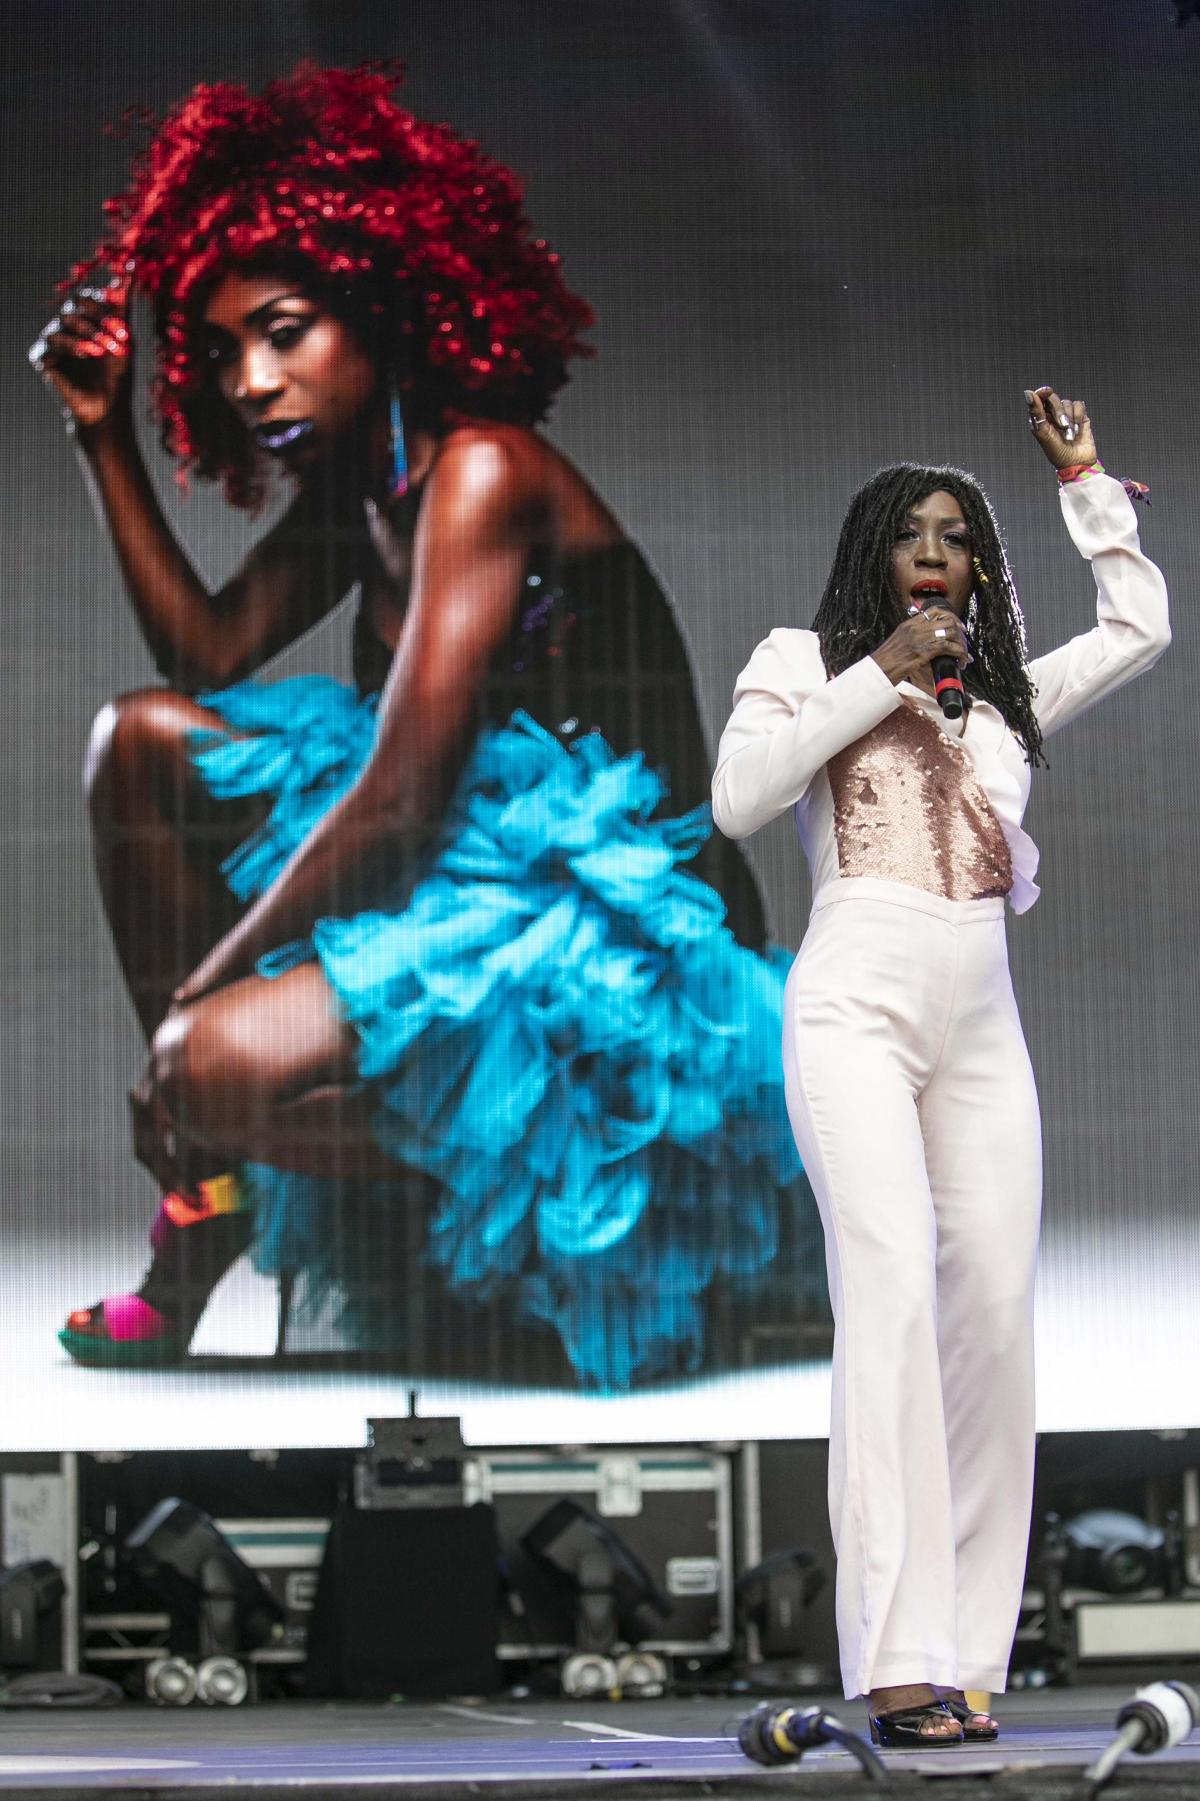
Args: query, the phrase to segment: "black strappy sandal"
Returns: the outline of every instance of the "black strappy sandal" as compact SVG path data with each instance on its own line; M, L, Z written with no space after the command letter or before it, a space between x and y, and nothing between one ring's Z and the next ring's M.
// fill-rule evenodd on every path
M965 1730L954 1734L921 1732L922 1724L930 1720L955 1720L956 1716L948 1702L937 1700L877 1714L868 1713L868 1721L872 1743L888 1749L926 1749L947 1745L960 1745L965 1737Z
M943 1703L950 1714L962 1724L964 1740L972 1742L995 1741L999 1735L999 1724L990 1714L972 1709L964 1702L960 1702L951 1697L943 1697ZM974 1720L988 1720L990 1725L973 1727L969 1723Z

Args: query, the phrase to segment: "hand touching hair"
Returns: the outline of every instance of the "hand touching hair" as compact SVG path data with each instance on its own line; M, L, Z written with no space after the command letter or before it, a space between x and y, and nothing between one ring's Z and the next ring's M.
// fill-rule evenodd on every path
M591 354L579 336L592 322L591 310L562 283L557 254L530 231L516 175L446 126L423 123L390 97L403 72L394 63L339 69L305 64L255 94L233 83L200 83L164 120L134 162L130 188L105 204L112 226L94 254L71 273L73 284L114 269L153 300L160 346L156 400L167 450L202 476L222 478L235 504L252 505L256 488L253 452L216 401L197 326L207 293L232 268L280 269L302 282L359 328L406 393L406 413L434 426L459 415L533 424L545 416L573 357Z

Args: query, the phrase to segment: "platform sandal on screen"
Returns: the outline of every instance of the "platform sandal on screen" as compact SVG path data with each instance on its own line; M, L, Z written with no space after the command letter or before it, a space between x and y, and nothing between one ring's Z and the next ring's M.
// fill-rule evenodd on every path
M163 1198L150 1232L151 1264L137 1292L108 1297L90 1307L74 1311L57 1337L72 1360L91 1367L120 1368L161 1367L183 1360L210 1296L227 1271L249 1246L254 1220L236 1175L226 1174L199 1183L196 1194L170 1193Z

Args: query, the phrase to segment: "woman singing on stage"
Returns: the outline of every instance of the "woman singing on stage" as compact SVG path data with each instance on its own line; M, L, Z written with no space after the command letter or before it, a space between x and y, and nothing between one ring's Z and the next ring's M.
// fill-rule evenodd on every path
M536 1375L606 1389L737 1361L742 1335L786 1283L789 1318L819 1312L819 1227L795 1152L772 1040L781 1023L783 970L765 955L761 900L743 855L710 835L707 756L686 649L671 605L638 549L580 473L538 432L592 318L524 217L515 177L446 127L424 124L393 102L394 70L303 68L255 96L229 83L199 86L158 129L110 211L111 231L31 354L65 407L162 685L121 697L100 715L88 759L88 788L100 887L119 960L152 1052L135 1100L136 1149L164 1190L141 1287L73 1312L61 1340L77 1361L113 1367L181 1358L210 1291L239 1253L357 1311L360 1345L384 1334L413 1364L511 1376L514 1323L552 1344ZM184 473L220 480L235 507L257 505L276 470L288 504L223 586L209 590L164 520L137 449L130 397L130 293L149 300L159 341L155 397L167 447ZM310 675L272 683L248 679L357 588L353 686ZM383 1273L384 1303L364 1325L362 1298Z
M712 787L719 828L738 840L792 808L812 874L813 914L785 993L784 1059L791 1124L822 1213L835 1326L829 1506L838 1563L837 1619L846 1696L866 1695L874 1737L888 1746L939 1744L996 1736L997 1724L963 1695L1004 1687L1026 1562L1034 1454L1032 1294L1041 1191L1039 1107L1007 966L1003 902L1024 913L1036 899L1037 850L1020 825L1043 740L1155 662L1170 641L1164 580L1142 553L1127 488L1102 472L1085 406L1042 388L1027 394L1032 432L1058 474L1065 525L1098 581L1097 625L1030 662L1013 581L987 497L961 470L900 465L879 471L852 500L813 630L775 629L739 677ZM953 722L940 710L931 671L946 656L961 670L966 707Z

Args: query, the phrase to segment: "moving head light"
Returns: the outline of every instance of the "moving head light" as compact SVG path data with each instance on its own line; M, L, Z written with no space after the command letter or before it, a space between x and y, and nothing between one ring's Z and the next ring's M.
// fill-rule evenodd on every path
M558 1500L522 1536L521 1545L557 1587L575 1597L578 1609L578 1649L608 1652L619 1637L633 1647L656 1632L671 1613L671 1602L659 1589L642 1563L611 1527L570 1499Z
M61 1604L66 1588L59 1567L45 1559L37 1559L0 1571L0 1669L57 1669L62 1659L61 1626Z
M1166 1572L1165 1533L1132 1515L1116 1510L1097 1509L1082 1513L1068 1520L1062 1529L1067 1548L1065 1578L1069 1585L1086 1587L1116 1595L1127 1595L1163 1585Z
M171 1613L173 1629L179 1625L203 1657L237 1656L281 1634L283 1609L220 1532L210 1517L185 1501L169 1497L158 1504L130 1534L125 1543L138 1577L165 1601Z

